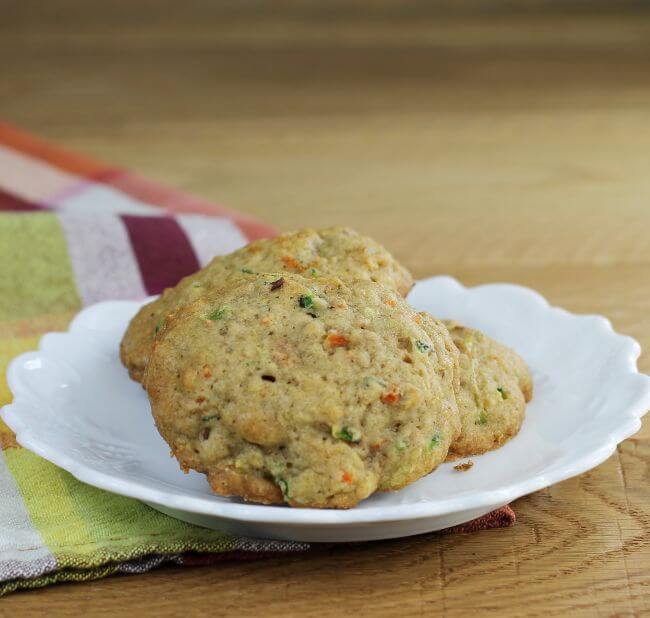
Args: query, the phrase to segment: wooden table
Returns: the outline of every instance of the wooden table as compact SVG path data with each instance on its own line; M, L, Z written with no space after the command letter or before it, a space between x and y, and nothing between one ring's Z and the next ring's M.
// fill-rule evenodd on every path
M418 4L367 3L240 5L215 7L209 2L99 3L72 0L54 3L19 2L3 5L0 21L0 113L7 119L47 137L271 221L282 229L344 222L380 239L418 276L449 272L468 284L509 280L536 288L552 302L574 311L606 314L618 329L650 347L650 14L635 11L552 14L538 11L507 12L481 9L460 13L448 2L433 13ZM318 616L489 615L650 615L650 431L646 427L596 470L515 502L518 522L514 528L450 537L428 536L320 550L310 556L226 564L210 569L163 569L150 574L15 594L0 601L0 616L30 616L44 607L53 615L140 613L205 615ZM640 370L650 371L647 353L640 361Z

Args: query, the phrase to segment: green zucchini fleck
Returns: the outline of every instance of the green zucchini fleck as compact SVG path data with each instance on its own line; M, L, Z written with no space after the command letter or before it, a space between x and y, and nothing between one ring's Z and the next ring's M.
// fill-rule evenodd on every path
M475 422L476 425L480 425L481 426L486 425L488 421L487 414L485 411L482 411Z
M312 308L314 304L313 301L313 297L310 295L302 295L299 299L299 303L300 307L305 308Z
M436 433L432 437L429 443L429 448L433 448L435 447L439 444L440 440L441 439L440 434Z
M361 434L358 429L344 426L340 427L332 427L332 434L334 437L348 442L357 443L361 440Z
M255 272L249 268L245 267L243 268L241 268L241 272L247 274L255 274Z
M215 321L222 319L226 312L225 308L220 308L216 309L206 316L208 320Z
M503 387L499 386L496 390L501 394L502 399L504 399L504 400L508 398L508 394Z
M218 416L217 414L214 414L210 415L202 417L202 421L205 422L207 422L216 418L218 418Z
M415 342L418 351L423 352L421 353L429 352L433 349L432 346L418 339Z

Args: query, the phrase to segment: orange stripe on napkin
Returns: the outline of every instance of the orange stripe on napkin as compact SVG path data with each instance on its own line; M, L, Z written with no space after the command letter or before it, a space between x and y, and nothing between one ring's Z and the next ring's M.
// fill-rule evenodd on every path
M77 154L66 150L47 141L22 131L6 123L0 122L0 143L19 151L49 163L54 166L73 174L88 177L100 176L110 170L118 169L84 155Z

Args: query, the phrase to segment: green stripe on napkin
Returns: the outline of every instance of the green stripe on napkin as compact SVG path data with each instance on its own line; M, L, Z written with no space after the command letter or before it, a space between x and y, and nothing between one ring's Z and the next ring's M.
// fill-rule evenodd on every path
M166 516L138 501L99 490L77 480L68 473L23 449L10 449L5 452L5 460L17 484L33 523L42 536L44 543L56 558L60 567L88 568L103 565L108 561L129 560L149 554L188 551L226 551L236 549L236 544L223 533L194 526Z
M51 315L79 308L81 304L77 292L65 238L58 219L54 213L32 213L28 214L3 214L0 229L0 261L2 272L0 279L0 320L23 318L45 314Z

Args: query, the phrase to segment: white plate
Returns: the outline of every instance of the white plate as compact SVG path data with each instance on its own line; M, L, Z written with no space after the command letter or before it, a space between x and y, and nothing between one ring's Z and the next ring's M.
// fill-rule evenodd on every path
M466 288L450 277L435 277L418 283L408 299L415 307L443 318L453 318L477 328L515 348L531 366L534 379L534 397L520 433L500 450L473 459L476 465L463 474L447 464L398 493L375 495L348 512L253 505L213 495L202 474L183 475L155 430L144 391L129 379L118 358L118 345L127 323L141 303L120 301L102 303L83 310L73 321L68 332L45 334L37 351L21 355L9 366L8 379L15 401L2 410L3 419L16 434L19 443L91 485L143 501L164 512L184 520L246 536L305 541L357 541L406 536L431 531L470 520L519 497L591 469L609 457L621 441L639 431L641 417L650 406L650 379L637 372L636 363L641 347L632 339L616 334L605 317L577 316L551 306L538 294L521 286L498 284Z

